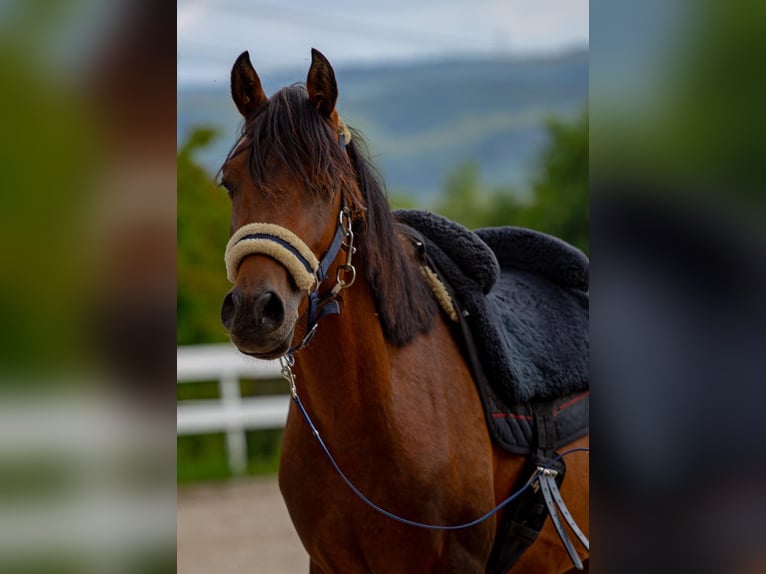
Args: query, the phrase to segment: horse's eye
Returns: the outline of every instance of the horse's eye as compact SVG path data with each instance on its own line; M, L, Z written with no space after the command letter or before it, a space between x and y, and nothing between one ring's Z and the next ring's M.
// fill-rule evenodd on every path
M230 198L233 196L233 188L226 182L222 182L221 181L220 186L224 188Z

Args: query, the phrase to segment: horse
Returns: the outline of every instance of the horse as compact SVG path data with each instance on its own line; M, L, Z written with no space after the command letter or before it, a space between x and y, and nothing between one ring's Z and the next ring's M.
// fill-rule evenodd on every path
M246 51L238 57L231 71L231 96L245 123L220 172L220 183L230 197L232 210L226 268L233 287L224 297L220 319L240 352L265 360L295 356L284 368L300 393L302 404L291 403L284 430L278 482L291 519L310 559L310 573L484 573L502 516L502 510L468 529L438 530L405 525L371 508L344 483L306 421L307 412L348 480L380 508L411 520L436 525L462 524L483 515L510 494L524 467L524 459L492 444L472 374L453 329L438 305L418 263L417 245L398 231L397 222L358 133L347 128L336 108L338 89L332 65L315 49L305 83L284 87L268 98ZM571 571L572 563L548 520L536 541L513 567L513 572L544 573ZM588 526L588 464L585 455L571 457L562 491L578 524ZM244 237L274 245L237 253L237 243ZM587 435L567 447L588 447ZM578 553L588 566L588 552L579 548Z

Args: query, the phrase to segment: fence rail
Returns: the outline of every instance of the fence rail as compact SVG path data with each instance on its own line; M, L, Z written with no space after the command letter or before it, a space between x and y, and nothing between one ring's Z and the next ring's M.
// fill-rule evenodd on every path
M186 384L205 381L218 381L220 392L220 400L188 400L179 402L177 408L177 435L183 435L225 432L227 453L230 469L237 475L246 471L247 455L246 430L280 428L284 426L290 399L288 395L242 398L240 391L240 380L244 378L273 379L280 377L280 367L278 361L264 361L242 355L230 344L177 347L177 384Z

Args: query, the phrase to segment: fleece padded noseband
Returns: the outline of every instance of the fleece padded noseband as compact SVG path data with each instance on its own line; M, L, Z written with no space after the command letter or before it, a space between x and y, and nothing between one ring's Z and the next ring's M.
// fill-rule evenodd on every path
M233 234L226 247L225 260L228 280L233 284L236 280L239 265L244 258L252 254L261 254L269 256L283 265L293 278L298 288L303 291L309 292L317 281L317 272L319 268L319 261L309 247L295 234L290 230L276 224L256 222L244 225Z

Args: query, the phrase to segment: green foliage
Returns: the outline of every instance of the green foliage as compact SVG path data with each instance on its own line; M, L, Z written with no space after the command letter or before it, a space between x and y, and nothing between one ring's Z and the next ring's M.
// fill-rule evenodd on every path
M182 436L177 436L177 483L185 483L199 481L228 479L232 475L228 465L225 443L225 433L220 433L202 435Z
M681 188L689 186L696 195L714 190L725 193L727 201L741 202L754 214L763 215L766 209L763 192L764 138L766 131L766 115L762 112L766 98L766 84L761 73L754 72L762 68L766 44L763 25L766 20L766 3L756 0L736 0L725 2L703 0L695 5L695 27L690 28L689 37L682 43L679 56L667 70L665 81L666 91L669 95L661 105L655 120L647 123L645 140L641 142L653 171L660 170L662 181L677 181Z
M414 209L418 208L417 201L410 195L403 193L394 193L392 194L388 194L388 201L391 209Z
M447 178L444 195L433 207L434 211L471 229L494 226L509 225L525 225L519 220L527 206L520 192L510 187L489 189L483 182L477 164L469 161L458 166Z
M203 128L193 131L178 153L177 163L178 191L177 211L178 215L177 287L177 344L192 344L227 341L228 337L220 322L219 313L221 302L229 287L224 270L223 255L228 236L229 204L225 193L215 187L212 176L204 171L193 159L194 152L210 143L215 135L212 130Z
M449 218L460 222L467 227L474 228L490 225L489 221L494 210L493 199L486 192L482 184L478 165L472 161L463 164L449 175L446 181L444 195L437 206L436 210Z
M588 114L585 110L574 123L568 124L557 121L548 121L548 130L551 142L543 154L540 170L533 183L534 201L525 212L526 226L546 232L561 238L587 253L589 244L589 135Z
M588 112L582 112L575 122L569 123L551 119L547 123L549 143L542 153L541 160L531 186L531 197L524 197L519 191L512 188L487 189L482 183L477 165L469 162L458 167L447 179L444 196L435 205L434 210L470 228L506 225L521 226L539 230L561 238L588 253L589 198L588 193L589 152Z
M182 436L177 437L177 483L187 483L201 481L226 480L233 477L228 465L224 433L213 433L213 434ZM247 455L247 475L274 474L278 471L283 429L267 429L267 430L246 431Z
M246 432L247 450L248 455L247 472L251 475L274 474L278 472L283 433L283 429L266 429Z

